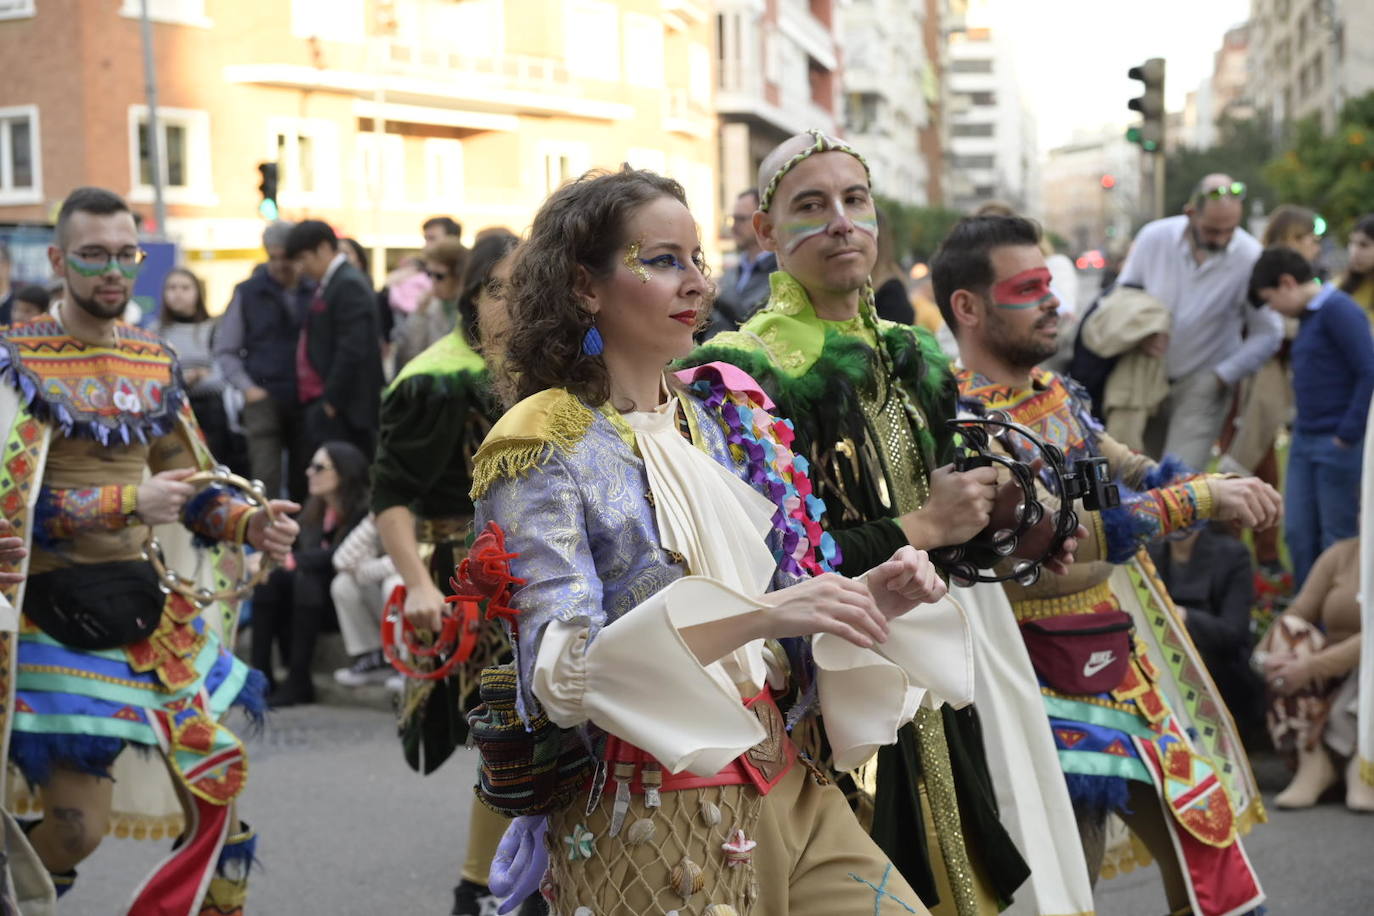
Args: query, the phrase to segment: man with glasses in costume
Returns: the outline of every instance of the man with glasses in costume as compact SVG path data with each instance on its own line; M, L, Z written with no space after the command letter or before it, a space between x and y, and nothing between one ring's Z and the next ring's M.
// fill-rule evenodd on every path
M1254 372L1279 349L1284 332L1281 318L1266 306L1254 308L1247 297L1250 272L1262 249L1258 241L1240 226L1245 211L1245 185L1226 174L1211 174L1199 181L1182 214L1153 221L1140 229L1117 283L1140 288L1170 308L1171 332L1151 335L1138 346L1147 355L1164 358L1170 382L1168 396L1144 433L1147 452L1156 458L1174 454L1191 468L1204 469L1220 432L1236 385Z
M122 198L102 188L73 190L60 210L49 258L54 274L65 282L65 299L50 313L0 333L0 430L6 438L0 496L4 514L22 532L31 556L8 571L25 575L20 583L0 576L1 606L23 611L0 635L0 683L9 695L0 710L0 736L28 786L42 788L43 818L25 824L27 838L60 897L74 885L77 865L95 850L111 827L115 785L110 769L127 745L162 753L186 815L179 843L136 893L131 913L241 914L256 840L237 814L236 800L247 781L244 745L219 721L233 704L261 716L265 681L221 645L219 621L231 632L235 607L216 601L203 610L175 591L165 595L151 564L141 557L145 526L181 522L202 541L246 542L278 559L287 557L298 529L284 514L300 508L286 500L255 508L216 485L197 490L187 478L214 465L191 411L175 355L156 335L121 322L143 259L131 210ZM217 577L236 575L220 555L216 561ZM148 834L173 839L171 824ZM9 785L11 801L24 786Z
M770 301L738 330L718 334L689 358L692 363L727 361L750 373L795 426L794 452L808 462L815 498L823 501L839 555L832 560L844 575L859 576L908 543L922 550L965 543L987 525L998 491L992 467L956 473L951 466L955 442L944 421L954 416L956 389L947 360L929 332L877 319L869 276L877 259L877 222L866 161L853 148L816 130L786 140L765 158L759 170L759 204L752 223L763 248L777 255L779 269L770 276ZM1000 821L984 755L979 720L971 707L957 710L920 708L915 720L858 773L841 777L877 842L928 907L939 916L991 916L1006 904L1028 875L1026 863ZM796 733L805 746L805 726Z

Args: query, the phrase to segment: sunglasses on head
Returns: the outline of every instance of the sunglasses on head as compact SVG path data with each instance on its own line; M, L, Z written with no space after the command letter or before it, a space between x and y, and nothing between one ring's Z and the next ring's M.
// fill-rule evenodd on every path
M1220 200L1228 197L1245 198L1247 189L1244 182L1236 181L1229 184L1199 192L1198 197L1204 199Z

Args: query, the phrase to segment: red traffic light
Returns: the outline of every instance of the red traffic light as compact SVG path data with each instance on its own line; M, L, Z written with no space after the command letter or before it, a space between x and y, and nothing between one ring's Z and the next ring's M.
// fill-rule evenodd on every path
M1100 182L1102 189L1111 190L1116 186L1117 181L1113 175L1109 174L1105 174L1101 176Z

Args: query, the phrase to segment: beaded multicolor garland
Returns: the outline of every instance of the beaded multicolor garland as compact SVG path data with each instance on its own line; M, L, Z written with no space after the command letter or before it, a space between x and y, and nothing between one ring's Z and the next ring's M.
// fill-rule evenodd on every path
M781 537L781 548L774 551L781 570L794 576L815 575L834 571L842 559L838 545L830 534L821 527L825 503L813 494L807 460L790 449L795 436L791 421L775 418L753 404L748 396L729 389L709 364L680 375L709 409L719 410L732 455L747 465L749 483L762 491L779 507L773 518L773 525Z

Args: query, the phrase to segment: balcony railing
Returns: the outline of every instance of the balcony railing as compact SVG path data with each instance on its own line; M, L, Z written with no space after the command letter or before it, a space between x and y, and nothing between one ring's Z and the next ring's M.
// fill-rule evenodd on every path
M388 70L393 73L419 76L445 78L457 73L480 78L487 78L505 87L546 92L573 92L576 86L566 64L556 59L520 55L477 56L450 50L396 42L388 42L384 60Z

